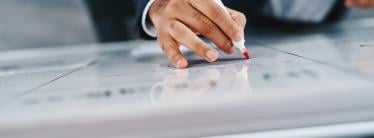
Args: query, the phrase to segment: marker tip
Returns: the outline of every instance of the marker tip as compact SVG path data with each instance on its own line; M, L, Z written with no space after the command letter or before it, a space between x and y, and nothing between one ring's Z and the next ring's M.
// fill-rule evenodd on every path
M244 55L246 59L250 59L250 56L248 50L244 49L243 51L242 49L242 54Z

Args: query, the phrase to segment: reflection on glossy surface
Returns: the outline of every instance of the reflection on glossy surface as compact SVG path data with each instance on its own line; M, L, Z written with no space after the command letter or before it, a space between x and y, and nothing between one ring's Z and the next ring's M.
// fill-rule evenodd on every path
M270 39L257 40L267 46L278 50L284 52L292 53L298 56L337 68L338 69L348 70L351 72L360 74L364 77L374 79L371 74L371 70L374 70L372 65L374 60L374 54L373 48L374 40L373 36L374 30L372 26L367 28L360 28L344 30L340 30L335 33L316 33L311 35L307 34L301 34L298 36L292 38Z
M365 48L361 49L354 54L350 56L350 61L352 65L356 70L364 75L369 76L369 77L374 79L374 47L370 46L365 46L363 47Z
M188 102L199 101L203 97L210 97L219 95L218 98L227 98L231 96L239 96L237 97L248 95L252 92L248 77L249 60L244 61L239 70L233 65L229 65L225 68L221 70L213 67L208 69L205 73L201 75L196 78L189 78L190 69L176 70L172 73L165 77L163 81L157 83L152 87L150 95L151 98L154 103L166 103L181 102L185 101Z

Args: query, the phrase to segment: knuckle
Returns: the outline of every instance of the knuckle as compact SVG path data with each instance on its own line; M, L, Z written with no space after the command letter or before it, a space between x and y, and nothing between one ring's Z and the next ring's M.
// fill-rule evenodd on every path
M150 15L157 14L155 15L159 14L164 13L163 10L164 12L167 8L167 6L170 1L171 0L158 0L154 2L151 7L149 11Z
M182 40L184 38L185 34L181 32L174 32L174 38L177 40Z
M241 13L240 12L239 17L243 22L243 24L246 24L247 21L246 16L245 14Z
M199 22L199 27L197 27L200 33L205 35L209 35L212 34L215 29L215 25L212 23L207 19L206 19L204 15L203 16L200 12L196 12L193 14L193 18L195 18L195 20Z
M212 24L206 23L208 22L203 21L202 25L203 23L203 25L202 29L200 33L204 34L205 35L209 35L213 34L214 30L215 30L215 26Z
M181 0L173 0L169 2L167 7L169 8L166 8L174 12L176 11L174 10L180 10L181 8L181 6L183 6L180 1Z
M210 15L211 13L212 18L218 18L219 19L223 17L221 10L222 10L221 7L217 6L211 6Z
M185 30L184 32L182 28L181 30L181 27L177 21L174 21L170 23L169 26L170 30L170 34L172 35L174 39L179 40L185 37L186 33Z
M192 16L193 18L197 20L201 20L202 16L203 15L199 12L195 11Z
M169 28L170 32L169 33L173 35L178 34L181 32L179 25L180 24L176 21L171 21L169 24Z
M171 22L169 25L169 27L172 31L176 30L177 22Z

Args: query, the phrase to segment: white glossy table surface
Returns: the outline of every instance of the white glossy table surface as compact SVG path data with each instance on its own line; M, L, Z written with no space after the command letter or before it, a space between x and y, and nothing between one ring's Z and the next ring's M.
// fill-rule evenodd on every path
M308 33L293 34L288 36L254 36L247 39L247 46L253 58L249 60L243 59L240 54L227 55L221 54L218 63L207 63L189 52L185 53L192 64L189 69L175 70L161 54L153 51L158 49L155 41L134 41L121 43L84 45L58 48L46 48L11 51L0 53L0 135L8 137L114 137L187 137L210 136L270 131L341 124L374 121L374 22L371 18L366 20L352 21ZM150 51L154 54L141 56Z

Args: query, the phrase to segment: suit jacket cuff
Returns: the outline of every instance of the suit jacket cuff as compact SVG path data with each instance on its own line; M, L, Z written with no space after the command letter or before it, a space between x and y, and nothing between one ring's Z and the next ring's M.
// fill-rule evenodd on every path
M155 28L151 21L150 20L148 14L149 10L151 6L155 0L150 0L147 4L145 8L144 9L141 19L142 28L146 34L150 36L151 37L155 38L157 37Z

